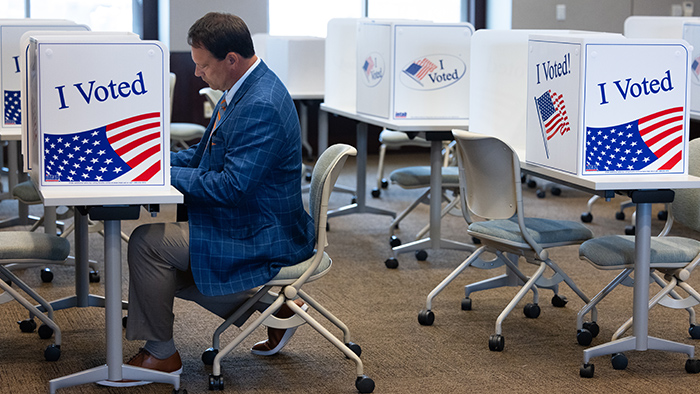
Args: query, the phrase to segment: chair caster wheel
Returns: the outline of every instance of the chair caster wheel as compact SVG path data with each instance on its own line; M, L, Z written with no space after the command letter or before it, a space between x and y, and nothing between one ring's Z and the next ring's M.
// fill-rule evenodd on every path
M391 236L390 239L389 243L392 248L400 246L402 243L400 239L396 236Z
M355 196L354 195L351 199L351 204L356 204L357 202L357 197Z
M461 309L465 311L473 310L472 309L472 301L469 297L465 297L461 302Z
M172 390L172 394L188 394L187 390L185 389L178 390L174 389Z
M360 346L359 345L352 342L349 342L345 344L349 349L359 357L361 356L362 350Z
M502 335L496 334L492 334L489 338L489 350L494 351L502 351L504 348L504 338Z
M49 283L53 281L54 275L52 271L48 267L43 269L42 269L40 273L40 277L43 283Z
M544 190L538 189L536 192L536 196L541 199L545 198L546 196L546 192Z
M376 188L371 191L372 198L379 198L381 194L381 190Z
M578 344L582 346L587 346L591 344L593 337L592 333L588 330L584 328L580 330L579 329L576 336Z
M562 192L562 190L560 188L556 187L552 187L550 193L554 196L560 196Z
M589 331L592 335L593 338L597 337L600 331L600 329L596 322L584 322L583 325L583 329L585 329Z
M685 365L685 369L687 373L690 373L695 374L700 372L700 360L694 359L687 359Z
M42 324L38 329L38 334L41 339L46 339L51 338L52 334L53 335L54 331L51 327L45 324Z
M25 319L27 320L19 321L18 323L20 327L21 332L28 333L33 332L37 327L37 323L32 319Z
M219 349L210 348L206 350L202 354L201 358L202 362L206 365L213 365L214 359L218 353Z
M593 216L590 212L586 212L581 214L581 221L585 223L589 223L592 222L593 218Z
M700 339L700 326L692 325L691 324L688 330L688 331L692 339Z
M128 319L128 315L127 315L122 318L122 324L123 328L126 328L127 326Z
M625 220L625 213L622 211L620 211L615 213L615 218L620 221Z
M530 188L535 188L537 185L536 181L532 180L528 180L530 181L527 181L527 186Z
M57 361L60 357L61 353L60 346L56 345L50 345L45 349L44 354L44 356L46 361Z
M99 283L101 278L100 279L100 275L98 271L91 270L89 273L89 282L92 283Z
M389 184L389 183L386 179L382 179L381 182L381 188L386 189L388 188Z
M567 298L564 296L560 296L556 293L552 298L551 302L554 307L556 307L560 308L565 307L568 302Z
M594 365L589 363L583 365L580 369L580 377L585 378L592 378L594 375Z
M398 268L399 263L397 259L392 257L385 260L385 265L387 268L394 269Z
M537 318L540 314L540 308L537 304L531 303L527 303L529 304L526 304L523 310L524 313L527 318L533 318L531 319Z
M429 326L433 324L435 316L433 312L429 310L421 310L418 315L418 321L421 325L425 326Z
M363 376L358 376L356 380L355 385L357 389L360 393L372 393L375 387L375 384L373 380L365 375L361 375Z
M668 216L668 212L664 210L658 212L657 217L659 220L663 221L667 220Z
M221 391L224 389L224 385L223 378L221 375L217 376L213 375L209 375L209 390L216 390Z
M624 231L626 235L635 235L635 226L626 226Z
M427 260L428 254L425 250L417 250L415 253L415 258L419 261L423 261Z
M622 353L616 353L611 356L611 360L612 366L615 370L625 370L628 365L628 360L626 356Z

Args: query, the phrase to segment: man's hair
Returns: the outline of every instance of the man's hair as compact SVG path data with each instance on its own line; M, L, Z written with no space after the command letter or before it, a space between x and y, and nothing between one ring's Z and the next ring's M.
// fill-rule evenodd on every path
M245 58L251 58L255 53L251 36L248 28L244 21L236 15L225 13L210 12L199 19L189 28L187 40L188 44L193 47L207 49L216 59L223 60L229 52L235 52Z

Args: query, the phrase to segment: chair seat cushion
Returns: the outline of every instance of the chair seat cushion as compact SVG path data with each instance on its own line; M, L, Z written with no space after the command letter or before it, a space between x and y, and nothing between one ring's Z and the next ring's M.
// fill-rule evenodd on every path
M391 182L398 185L403 188L407 189L429 187L430 185L431 170L430 166L414 166L410 167L406 167L395 170L390 175ZM442 187L459 187L459 171L458 167L441 167L442 177Z
M300 263L294 265L283 267L277 275L266 284L273 285L277 285L290 283L299 278L311 265L316 255L315 253L312 257ZM324 251L322 259L315 271L310 277L308 281L312 281L324 275L329 269L332 262L329 256Z
M23 203L28 205L39 204L41 203L41 198L36 188L31 180L17 184L12 191L13 197L17 199Z
M600 269L620 269L633 267L635 259L635 236L615 235L609 235L596 238L584 242L579 249L579 256ZM682 237L651 237L651 245L650 264L651 268L679 268L683 267L693 260L700 252L700 241Z
M203 135L206 130L204 126L198 124L190 123L176 123L170 123L170 135L171 139L190 139L199 137L203 136Z
M430 147L431 143L423 138L417 136L413 138L410 138L407 133L403 132L385 129L380 132L379 139L380 142L388 146L413 146Z
M556 220L541 218L524 218L525 225L536 242L542 246L549 245L559 245L579 243L591 239L593 235L592 231L585 226L577 222L564 220ZM524 244L526 243L521 234L519 225L515 219L509 219L507 220L496 220L477 222L472 223L468 228L470 235L505 241L516 244Z
M54 235L24 231L4 231L0 233L0 260L48 260L60 262L66 259L70 252L70 244L68 240Z

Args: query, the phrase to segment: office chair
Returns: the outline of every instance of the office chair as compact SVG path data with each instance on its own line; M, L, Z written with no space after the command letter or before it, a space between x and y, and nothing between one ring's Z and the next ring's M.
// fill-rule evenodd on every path
M204 126L197 124L191 123L171 122L170 127L170 137L171 143L170 150L175 151L189 148L188 141L194 140L202 137L206 129ZM176 75L171 72L170 75L170 95L171 117L172 119L172 109L174 98L174 89L176 82Z
M479 239L482 245L463 262L427 296L426 309L419 313L418 320L421 325L431 325L435 319L431 309L432 299L463 271L470 266L487 269L505 265L507 274L466 286L462 309L471 310L470 292L498 287L522 285L520 290L501 313L496 322L496 331L489 339L489 350L500 351L504 349L504 339L501 326L503 321L529 291L533 291L533 302L524 306L524 315L529 318L537 318L540 313L537 287L552 288L555 294L552 300L553 306L562 307L567 303L565 298L558 295L558 283L563 281L587 304L589 300L568 275L549 258L547 249L560 246L580 244L594 236L590 230L578 222L524 217L520 171L520 162L517 155L510 146L496 138L460 130L453 130L458 149L460 184L460 194L463 215L468 224L467 233ZM520 256L527 262L538 266L536 272L529 278L516 266ZM486 251L498 256L490 261L484 261L479 258ZM469 212L487 220L483 221L472 221ZM555 272L548 278L543 275L548 267Z
M650 272L651 280L663 288L649 301L649 309L658 304L675 309L686 309L689 314L689 333L693 339L700 339L700 327L696 325L695 313L692 307L700 302L700 294L687 283L691 273L700 262L700 241L689 238L668 235L675 220L694 231L700 231L700 189L682 189L676 190L673 203L669 204L667 222L660 235L651 239ZM635 255L635 238L630 235L610 235L595 238L584 242L579 249L580 258L592 264L595 268L603 270L621 270L621 272L579 311L577 317L577 341L582 345L589 345L599 331L594 307L619 284L632 286L630 275L633 271ZM700 140L690 140L689 145L689 175L700 176ZM621 352L611 356L614 369L624 369L627 365L627 359ZM631 318L613 334L613 340L619 339L632 324ZM593 373L592 364L581 368L581 377L590 377ZM592 309L591 321L583 322L584 317ZM675 290L681 289L688 295L684 298ZM686 363L686 370L690 367Z
M54 335L54 344L49 345L44 352L44 356L47 361L55 361L59 359L61 352L61 331L53 319L54 312L51 304L7 268L9 265L20 266L25 265L64 264L70 250L70 244L67 239L51 234L20 231L2 231L0 235L0 277L0 289L5 290L0 299L0 303L4 303L14 299L30 312L30 319L18 322L22 332L33 332L37 327L32 317L37 317L43 323L38 329L39 336L43 339L47 339ZM48 313L43 313L25 297L13 288L12 284L16 285L32 299L40 304Z
M277 328L291 328L307 323L336 347L355 363L357 376L355 386L360 393L371 393L374 389L374 381L363 374L363 366L359 357L362 348L350 341L350 333L346 325L305 292L302 287L305 283L314 281L326 275L331 267L331 260L324 250L327 245L326 228L328 201L335 182L347 158L356 154L356 148L342 144L337 144L328 148L318 159L313 171L309 196L309 211L313 217L316 229L316 250L312 257L295 265L283 267L277 275L267 283L250 299L239 308L223 323L218 327L213 337L213 347L204 352L202 359L205 364L212 364L212 373L209 379L209 390L223 390L223 378L221 374L221 360L256 329L262 325ZM246 312L259 300L266 296L273 287L281 287L275 300L256 320L249 325L232 341L219 352L220 334ZM298 296L310 307L320 313L343 332L343 342L331 333L294 302ZM297 315L286 319L277 318L273 314L278 311L282 304L286 304Z
M387 148L396 149L406 146L415 146L419 147L430 148L431 143L424 138L413 133L406 133L387 129L383 129L379 135L379 139L380 145L379 152L377 176L377 184L376 188L372 190L371 195L376 198L380 197L381 193L381 189L386 189L389 185L389 181L384 178L384 165L386 152Z

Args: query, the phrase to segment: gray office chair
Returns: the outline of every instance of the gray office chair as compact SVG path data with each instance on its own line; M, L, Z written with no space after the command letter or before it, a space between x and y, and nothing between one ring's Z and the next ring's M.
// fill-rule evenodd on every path
M695 313L692 307L700 302L700 294L687 283L691 273L700 262L700 240L668 235L675 220L694 231L700 231L700 189L681 189L675 191L675 198L668 210L668 218L665 226L660 235L651 239L650 272L651 280L663 288L649 301L649 309L658 304L675 309L686 309L689 314L689 333L693 339L700 339L700 327L696 325ZM635 255L635 238L630 235L610 235L595 238L584 242L579 249L580 258L590 263L595 267L602 270L621 270L621 272L580 310L577 316L577 339L580 345L589 345L599 331L595 306L603 299L619 284L633 286L629 276L633 271ZM700 176L700 140L689 141L689 175ZM627 365L627 358L621 352L611 356L614 369L624 369ZM633 324L631 318L613 334L613 340L620 338ZM592 364L581 367L581 377L589 377L593 375ZM592 309L591 321L584 322L584 317ZM690 365L686 362L686 370L696 368L689 358ZM685 298L678 293L679 289L686 293Z
M54 312L51 304L7 268L11 266L30 266L50 264L64 264L70 250L70 242L64 238L51 234L20 231L2 231L0 235L0 287L4 292L0 296L0 303L4 303L14 299L30 312L30 318L19 322L21 332L33 332L37 327L32 317L36 317L43 323L38 329L39 336L43 339L47 339L54 335L54 344L49 345L44 352L44 356L47 361L56 361L61 355L61 331L53 319ZM33 303L12 287L13 284L17 286L33 300L46 310L46 314L42 313Z
M496 138L460 130L453 130L458 150L462 212L468 224L467 233L481 241L482 245L463 262L427 296L426 309L419 313L418 320L421 325L433 324L432 299L469 266L488 269L505 265L510 273L465 287L465 298L462 303L462 309L470 310L472 301L469 297L471 292L504 286L522 285L520 290L501 313L496 322L496 331L489 339L489 350L500 351L504 349L504 339L501 326L503 321L529 291L533 291L533 302L524 306L524 315L529 318L537 318L540 313L538 287L552 288L555 294L552 300L554 306L561 307L566 304L566 299L558 295L558 283L563 281L587 304L589 300L568 275L549 258L547 249L560 246L580 244L594 236L590 230L578 222L526 217L523 210L520 163L517 154L507 144ZM538 266L534 274L528 278L517 266L518 257L523 257L525 261ZM483 261L480 257L486 251L498 256L491 261ZM473 222L469 212L486 220ZM548 267L555 272L551 277L543 276Z
M363 366L359 357L362 348L350 341L350 333L346 325L326 309L302 289L303 284L322 278L331 269L331 260L325 252L327 244L326 230L328 201L334 185L347 158L356 155L356 148L342 144L335 144L322 153L313 169L309 199L309 210L314 220L316 231L316 250L312 257L295 265L283 267L277 275L267 283L249 300L240 307L223 323L218 327L213 337L213 347L204 352L202 359L205 364L212 364L212 373L209 379L209 390L223 390L223 378L221 374L221 360L256 329L262 325L283 329L291 328L307 323L353 361L356 367L356 387L360 393L371 393L374 389L374 381L363 374ZM275 300L255 321L250 324L223 349L219 352L220 336L224 330L251 309L256 302L266 296L273 287L279 287L280 291ZM294 302L297 297L301 298L310 308L317 311L343 332L342 342ZM282 304L286 304L297 315L286 319L277 318L273 314L278 311Z
M190 148L188 142L202 137L206 129L204 126L192 123L172 122L170 124L170 136L171 144L170 149L174 151ZM176 82L176 76L174 73L170 73L170 96L171 116L172 118L172 109L174 98L174 89Z
M373 197L380 197L381 193L381 189L386 189L389 185L389 181L384 178L384 166L386 153L387 149L398 149L407 146L412 146L430 148L431 142L420 136L387 129L383 129L379 135L379 140L380 144L379 153L376 186L371 193Z

